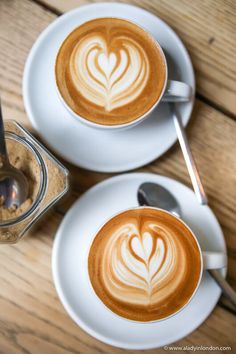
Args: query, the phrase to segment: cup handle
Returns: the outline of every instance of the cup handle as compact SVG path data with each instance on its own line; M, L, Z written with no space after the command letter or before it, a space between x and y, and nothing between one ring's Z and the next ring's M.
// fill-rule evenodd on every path
M227 257L225 253L219 252L210 252L204 251L202 252L203 258L203 267L205 270L216 269L220 269L226 267L227 263Z
M162 99L162 101L169 102L183 102L188 101L191 99L193 92L192 88L187 84L182 82L172 80L168 80L167 83L166 89L164 95Z

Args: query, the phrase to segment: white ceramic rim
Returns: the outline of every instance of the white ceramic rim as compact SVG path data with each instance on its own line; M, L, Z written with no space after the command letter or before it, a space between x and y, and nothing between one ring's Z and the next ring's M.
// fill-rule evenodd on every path
M150 32L134 21L120 17L116 17L112 16L110 17L98 17L84 22L78 26L77 26L65 37L58 50L56 55L54 67L54 82L57 93L61 101L65 107L74 118L78 120L84 124L93 128L104 130L118 130L128 128L135 126L142 121L147 118L150 114L158 105L162 99L166 89L168 78L168 68L167 64L166 57L160 44L159 43ZM162 56L165 66L165 80L160 94L157 100L148 111L147 111L141 116L127 123L122 124L108 125L96 123L92 121L81 116L75 112L71 108L64 99L57 84L56 75L56 64L59 52L62 46L70 35L78 28L91 21L98 20L101 19L116 19L126 21L136 26L147 34L155 44Z
M95 330L94 330L88 325L77 315L75 311L71 306L67 299L61 286L59 274L57 266L57 262L58 258L56 257L58 250L60 246L60 242L62 237L62 233L57 232L52 251L52 272L54 284L56 288L56 291L63 306L67 313L79 327L92 336L96 339L102 342L118 348L133 350L144 350L160 348L167 343L163 342L159 344L149 343L145 343L141 346L139 345L135 346L131 344L126 343L121 345L121 342L111 339L105 335L101 334ZM151 176L156 176L155 174L146 172L142 173L137 172L135 173L129 173L123 174L109 178L97 184L89 189L86 193L93 191L93 193L100 189L104 184L106 185L113 184L115 180L116 183L121 181L125 179L129 180L138 177L142 177L142 175L146 179ZM220 292L216 299L208 311L208 317L213 310L217 303L220 297L221 293ZM172 343L186 337L186 334L179 336L177 335L168 343ZM166 180L172 181L181 185L183 184L173 179L164 176L156 175L158 177L164 178ZM201 321L192 330L187 333L188 336L194 331L201 325L203 321ZM226 247L223 234L220 227L221 237L224 243L224 249L226 252ZM220 228L219 223L211 209L208 207L210 211L217 223ZM227 270L227 267L222 273L225 278ZM70 210L78 203L78 199L71 207ZM190 188L184 185L185 188L190 189ZM134 322L134 326L138 324ZM147 325L151 323L148 321Z
M31 80L30 75L31 65L35 58L38 48L55 26L63 23L65 18L68 22L73 13L79 13L79 9L87 10L91 13L97 8L111 7L114 6L122 10L128 9L130 11L136 11L141 14L142 13L156 21L162 24L165 29L174 39L176 43L177 43L186 62L187 68L192 85L193 95L192 100L186 103L188 106L184 114L183 125L186 126L190 119L193 109L195 98L196 84L194 72L190 57L183 43L179 37L175 32L168 24L152 13L144 9L134 5L114 2L115 3L100 2L102 3L87 4L71 10L59 17L43 30L33 45L27 58L24 70L23 81L23 98L26 111L34 128L40 133L41 137L43 136L38 119L35 119L34 110L34 105L30 98L30 84ZM107 167L106 164L95 168L93 164L89 163L82 163L75 160L75 158L70 158L67 152L65 155L60 148L54 144L50 145L50 138L46 139L47 143L60 155L74 165L93 171L105 173L115 173L129 171L148 164L157 159L168 151L174 144L177 140L177 134L176 137L166 145L164 149L159 153L154 150L152 154L148 154L142 161L139 160L132 163L126 162L118 166L112 166Z
M121 211L112 215L111 217L107 218L105 222L100 227L95 234L92 239L90 245L88 249L87 260L87 268L86 270L88 274L88 280L91 288L98 301L100 301L105 307L107 309L114 315L127 321L135 323L140 323L145 324L156 323L164 321L178 314L191 302L195 295L198 289L201 282L204 268L203 261L203 256L201 248L199 243L194 233L186 223L182 219L167 211L163 209L155 207L147 206L138 206L136 207L128 208ZM146 321L142 321L132 320L124 317L114 312L108 307L105 304L96 293L91 282L88 270L88 259L91 247L97 235L104 226L111 221L114 217L118 216L123 213L139 209L137 210L146 209L150 209L160 211L169 215L183 224L185 228L189 230L196 243L198 247L201 263L201 268L199 274L198 282L191 296L187 302L178 310L171 314L163 318L156 320Z

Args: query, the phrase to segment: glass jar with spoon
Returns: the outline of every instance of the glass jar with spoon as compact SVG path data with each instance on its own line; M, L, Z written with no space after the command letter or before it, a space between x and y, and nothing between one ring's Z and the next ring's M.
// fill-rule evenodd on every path
M11 188L11 197L14 201L6 203L6 187L2 191L0 199L0 243L14 243L18 241L22 238L32 225L34 225L41 216L51 207L67 192L69 187L68 176L68 170L40 143L24 128L15 121L5 121L5 138L9 161L11 165L23 173L26 178L28 184L27 189L27 194L23 201L18 206L15 202L14 197L19 194L15 186Z

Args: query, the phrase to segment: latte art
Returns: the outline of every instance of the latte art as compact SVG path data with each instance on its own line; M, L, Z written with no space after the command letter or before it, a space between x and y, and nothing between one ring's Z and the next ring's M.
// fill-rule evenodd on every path
M95 291L104 303L113 311L127 318L145 321L162 318L178 310L189 299L197 285L200 274L200 258L197 245L189 230L181 230L178 226L178 220L174 219L176 225L169 225L168 218L173 218L168 214L151 209L141 209L122 213L109 222L97 235L90 250L89 261L89 275Z
M150 223L145 225L142 234L135 224L128 224L123 226L116 232L112 235L103 254L103 269L106 270L103 274L103 278L104 284L114 298L118 300L135 304L149 305L156 304L168 296L179 287L185 275L186 259L181 243L173 242L173 236L170 231L166 230L157 224ZM168 282L172 282L172 284L167 287ZM111 266L106 268L106 263ZM180 257L181 257L181 270L180 267Z
M150 35L141 28L126 20L111 18L101 18L85 23L73 31L62 44L57 56L55 70L57 86L63 99L70 108L81 117L98 124L110 125L125 124L143 115L153 107L162 93L166 78L166 71L165 60L161 50Z
M121 106L123 106L135 100L141 93L145 87L149 76L149 62L146 53L138 43L129 37L121 36L116 37L109 43L101 36L98 34L86 37L79 42L73 51L70 60L70 76L77 90L89 101L99 106L104 107L105 111L110 111Z

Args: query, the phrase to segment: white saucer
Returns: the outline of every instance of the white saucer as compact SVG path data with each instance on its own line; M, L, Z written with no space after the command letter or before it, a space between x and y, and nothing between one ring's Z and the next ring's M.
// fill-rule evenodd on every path
M138 205L137 198L137 191L140 184L149 181L159 183L171 191L180 204L184 221L190 226L195 233L203 250L216 251L226 251L225 242L221 229L215 216L208 206L200 206L193 191L178 182L162 176L144 173L132 173L113 177L97 185L84 194L73 206L64 219L57 233L53 248L52 259L52 267L55 286L61 301L69 314L79 326L91 335L107 344L128 349L147 349L163 346L176 341L187 335L198 327L209 315L218 301L221 292L218 286L208 274L204 272L201 284L193 300L178 314L166 320L155 323L137 323L123 319L115 315L98 300L89 283L87 269L86 269L88 250L95 233L107 218L120 211Z
M195 80L191 61L187 52L179 38L171 28L161 20L152 14L140 8L125 4L111 3L100 3L80 7L61 16L48 27L43 32L35 43L28 57L25 68L23 82L23 94L26 111L33 125L45 141L59 154L76 165L87 169L103 172L119 172L137 168L152 161L160 156L172 146L177 137L168 105L163 103L153 113L151 117L136 127L121 132L106 132L90 128L75 120L65 109L57 95L54 83L54 65L56 54L61 43L70 31L82 23L95 17L115 16L133 20L151 32L161 45L167 56L169 75L170 79L182 80L190 85L195 91ZM194 100L188 103L182 103L180 109L183 122L186 126L192 111Z

